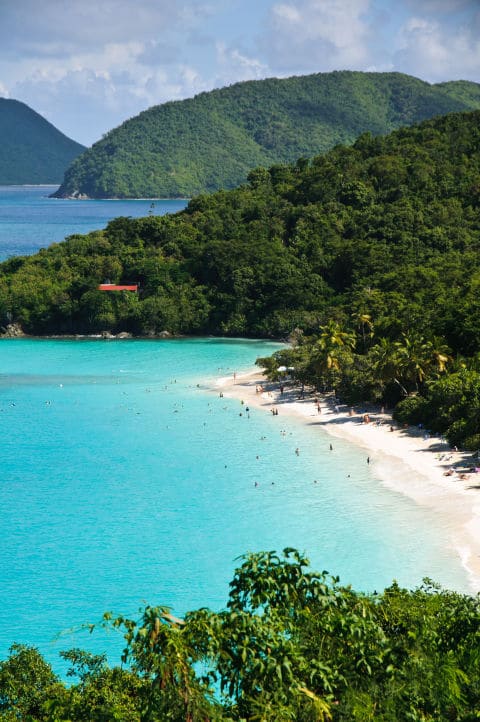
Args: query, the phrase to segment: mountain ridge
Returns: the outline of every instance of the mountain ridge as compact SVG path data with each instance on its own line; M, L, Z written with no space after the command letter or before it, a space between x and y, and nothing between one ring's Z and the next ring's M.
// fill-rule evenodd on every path
M23 102L14 99L0 98L0 136L2 140L0 147L0 185L55 185L60 183L66 168L78 154L85 150L84 146L69 138L38 113Z
M245 181L251 168L293 162L303 156L311 157L340 144L350 144L364 131L382 135L404 125L411 125L434 116L480 108L480 85L469 81L451 81L437 85L398 73L365 73L354 71L336 71L329 73L241 82L227 87L200 93L192 98L164 103L146 110L112 130L75 160L66 172L64 180L54 197L127 198L191 197L200 193L233 188Z

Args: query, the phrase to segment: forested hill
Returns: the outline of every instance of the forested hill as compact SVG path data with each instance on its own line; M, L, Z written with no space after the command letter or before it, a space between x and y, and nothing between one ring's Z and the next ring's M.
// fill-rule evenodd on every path
M193 198L185 210L174 215L115 219L104 230L71 238L31 256L11 259L0 264L0 325L15 320L31 334L90 332L125 330L144 335L166 329L174 333L212 333L279 337L298 325L305 328L327 317L333 306L340 315L359 303L369 288L371 311L390 335L414 323L433 327L464 353L480 351L479 245L480 241L480 111L443 116L380 138L364 133L352 147L340 146L312 160L252 170L247 183L234 190ZM106 294L94 289L107 278L113 283L133 281L141 283L141 294Z
M16 321L30 334L126 332L149 335L166 330L172 333L282 337L297 327L313 338L332 321L340 325L352 352L342 364L329 352L327 373L318 359L309 364L309 352L289 365L305 370L304 377L319 387L343 388L343 397L391 397L392 383L404 393L417 389L434 370L454 357L462 369L480 362L480 111L443 116L384 136L361 135L352 147L340 146L311 160L251 171L248 183L235 190L195 197L183 212L171 216L115 219L104 230L72 238L29 257L14 258L0 265L0 326ZM98 291L96 286L107 279L114 283L139 282L140 293ZM344 370L333 379L334 361ZM476 409L470 388L468 409ZM478 420L480 416L480 376L478 384Z
M56 184L61 182L67 167L86 147L68 138L44 118L22 102L10 99L0 98L0 185L25 184Z
M282 162L293 162L301 156L310 157L340 144L349 144L363 131L384 134L396 128L450 112L480 108L480 84L464 81L432 85L412 77L396 73L366 73L345 71L289 78L245 82L199 95L194 98L155 106L110 132L75 161L66 173L64 182L56 195L60 197L88 196L93 198L126 197L190 197L199 193L232 188L245 181L249 171L254 167Z

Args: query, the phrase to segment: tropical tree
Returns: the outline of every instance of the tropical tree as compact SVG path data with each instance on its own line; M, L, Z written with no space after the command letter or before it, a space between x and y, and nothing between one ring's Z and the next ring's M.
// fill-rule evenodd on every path
M325 384L331 387L340 379L341 370L343 365L351 362L352 352L355 346L355 336L351 332L344 330L342 326L334 320L330 320L326 325L320 326L320 333L316 341L313 342L310 351L310 356L309 365L314 374L317 378L317 385L321 385Z
M374 326L371 315L369 313L362 311L356 311L352 313L352 319L356 328L361 332L363 350L365 353L367 344L367 339L372 339L374 334Z

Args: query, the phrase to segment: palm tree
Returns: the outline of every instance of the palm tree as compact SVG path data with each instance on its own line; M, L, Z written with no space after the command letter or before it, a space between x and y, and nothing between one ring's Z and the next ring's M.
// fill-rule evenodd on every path
M450 350L442 338L436 337L432 337L432 339L426 339L422 336L414 334L402 334L402 340L395 342L398 353L399 361L399 366L401 373L406 380L414 383L416 390L425 381L426 377L433 372L437 375L445 372L447 364L453 360L449 354Z
M382 336L369 352L368 356L371 361L374 374L377 379L385 383L394 382L399 386L405 396L407 396L408 392L404 385L400 382L401 372L401 360L399 356L397 343L390 340Z
M365 353L366 347L366 338L373 338L373 324L372 320L371 315L363 311L357 311L352 314L352 318L357 328L359 328L361 332L363 343L363 349Z
M400 374L406 381L414 384L417 391L419 384L423 383L427 374L429 363L429 351L428 346L423 337L413 334L410 335L403 333L400 341L393 342L398 354L398 367Z
M332 381L332 372L340 372L342 359L352 351L355 345L355 335L348 331L344 331L338 322L331 320L325 325L320 327L320 334L312 349L310 357L310 364L316 374L326 380Z
M428 343L429 343L433 363L436 368L437 375L445 372L448 364L453 362L453 358L451 355L451 350L445 342L445 340L441 337L434 336Z

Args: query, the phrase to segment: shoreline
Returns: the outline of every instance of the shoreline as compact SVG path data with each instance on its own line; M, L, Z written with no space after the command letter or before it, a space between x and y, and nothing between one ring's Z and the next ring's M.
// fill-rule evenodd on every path
M480 592L480 473L472 473L472 453L452 450L444 439L429 435L425 430L414 427L400 427L390 414L370 405L351 409L342 403L337 405L332 394L307 394L301 399L299 389L286 386L282 395L279 383L267 382L261 372L255 370L230 377L216 378L214 389L228 397L243 400L251 406L271 413L274 408L282 415L294 416L305 423L316 426L333 436L365 449L372 473L386 487L411 499L418 505L427 507L440 517L445 531L444 544L454 550L467 574L472 593Z

